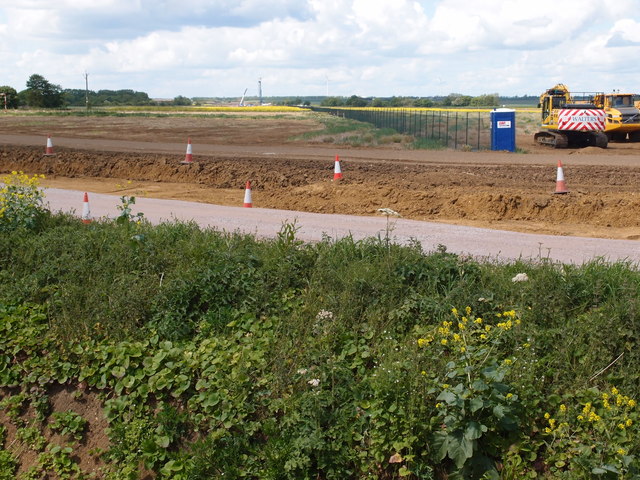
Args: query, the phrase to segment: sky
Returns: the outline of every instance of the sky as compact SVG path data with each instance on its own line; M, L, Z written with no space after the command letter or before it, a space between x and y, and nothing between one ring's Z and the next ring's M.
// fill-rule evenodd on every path
M0 0L0 84L23 90L30 75L36 73L62 88L85 88L85 73L91 91L129 89L145 92L152 98L197 97L228 97L257 96L261 85L263 96L349 96L376 97L409 96L423 97L459 93L472 96L497 93L503 96L538 95L557 83L567 84L572 91L623 91L640 94L640 0L154 0Z

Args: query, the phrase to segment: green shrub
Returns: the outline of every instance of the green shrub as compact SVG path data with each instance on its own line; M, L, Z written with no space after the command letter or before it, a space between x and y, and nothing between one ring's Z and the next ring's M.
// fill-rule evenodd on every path
M38 189L39 180L45 176L35 175L30 177L22 172L15 171L1 179L4 184L0 190L0 232L6 232L20 229L29 230L34 230L38 228L47 212L43 204L43 192Z

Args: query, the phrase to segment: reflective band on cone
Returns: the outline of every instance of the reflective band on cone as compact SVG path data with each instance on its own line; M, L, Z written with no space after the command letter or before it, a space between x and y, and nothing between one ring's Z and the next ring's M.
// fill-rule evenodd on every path
M51 155L55 155L53 150L53 146L52 141L50 135L47 138L45 153L44 155L51 156Z
M335 160L334 175L333 179L336 180L341 179L343 178L339 157L340 156L336 155Z
M84 193L82 216L81 215L82 222L86 224L91 223L92 219L91 216L89 203L88 196L87 192Z
M184 164L188 164L193 163L192 148L191 138L188 138L188 142L186 152L185 159L180 163Z
M246 208L252 208L252 204L251 187L250 181L247 181L246 184L244 199L244 204L242 205Z
M567 189L561 159L558 160L557 173L556 188L553 194L564 194L569 193L569 190Z

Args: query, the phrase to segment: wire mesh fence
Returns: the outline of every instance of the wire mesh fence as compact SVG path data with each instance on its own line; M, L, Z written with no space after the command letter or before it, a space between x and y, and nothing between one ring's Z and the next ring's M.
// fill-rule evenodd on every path
M373 124L376 128L387 128L392 129L399 133L413 136L417 139L430 139L446 147L455 149L482 150L491 148L490 117L490 110L478 109L458 109L454 110L421 108L350 108L328 107L309 107L314 111L323 112L333 115L356 120Z

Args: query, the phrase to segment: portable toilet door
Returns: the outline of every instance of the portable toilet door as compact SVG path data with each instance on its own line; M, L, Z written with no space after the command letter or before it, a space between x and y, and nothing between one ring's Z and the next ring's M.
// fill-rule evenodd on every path
M516 122L515 119L515 110L503 108L491 110L491 150L498 151L506 151L515 152L516 148L515 133Z

